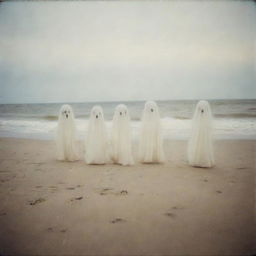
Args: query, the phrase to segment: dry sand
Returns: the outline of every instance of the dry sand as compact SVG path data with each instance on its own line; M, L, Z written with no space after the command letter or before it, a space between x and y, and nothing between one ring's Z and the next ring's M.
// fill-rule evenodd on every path
M252 255L254 243L254 207L255 149L256 141L224 140L215 142L216 160L216 167L209 169L189 167L186 163L186 141L171 141L164 143L169 161L164 165L137 164L131 168L111 164L103 166L88 166L82 161L72 163L55 161L55 144L50 141L2 138L0 144L0 254L66 255Z

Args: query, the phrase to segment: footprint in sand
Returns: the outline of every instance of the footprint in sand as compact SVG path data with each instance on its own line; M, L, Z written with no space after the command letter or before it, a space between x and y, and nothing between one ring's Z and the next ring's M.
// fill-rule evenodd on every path
M65 189L70 190L76 190L74 189L79 188L83 186L84 185L79 185L81 184L77 185L73 187L68 187Z
M111 188L105 188L100 191L100 195L106 195L112 193L111 189L112 190L114 189Z
M67 229L61 229L51 227L47 228L48 233L49 232L53 232L58 231L56 232L66 233L67 231Z
M123 190L119 193L122 195L127 195L128 193L128 191L127 190Z
M8 214L6 212L2 212L1 214L0 212L0 216L4 216Z
M70 201L82 200L83 198L83 196L79 196L81 197L75 197L70 199Z
M105 188L100 191L100 195L110 195L108 194L115 195L123 195L121 196L125 195L128 195L128 191L127 190L123 190L116 192L114 192L112 188Z
M65 189L70 190L75 190L75 187L68 187Z
M219 190L218 190L215 192L221 194L223 192Z
M175 218L176 216L176 214L170 212L166 212L168 213L164 213L166 214L164 215L172 218Z
M45 202L47 200L43 198L40 198L33 201L30 201L29 204L31 205L35 205L39 203Z
M184 209L184 207L180 206L173 206L172 208L173 210L177 210Z
M113 190L113 188L105 188L101 191L106 191Z
M114 224L117 223L126 222L124 219L120 218L116 218L110 222Z
M208 179L205 179L202 181L207 182L208 182Z
M176 217L176 213L175 215L173 212L170 212L173 210L174 211L181 210L185 208L181 206L174 206L171 208L172 210L167 212L164 214L166 216L171 218L175 218Z

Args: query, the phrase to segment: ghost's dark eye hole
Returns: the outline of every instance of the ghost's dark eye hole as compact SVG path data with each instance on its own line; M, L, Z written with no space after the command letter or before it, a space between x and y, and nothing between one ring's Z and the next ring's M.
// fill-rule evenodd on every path
M120 112L120 115L122 115L122 112Z
M202 108L201 113L204 113L204 110Z
M151 109L151 113L152 112L155 110Z

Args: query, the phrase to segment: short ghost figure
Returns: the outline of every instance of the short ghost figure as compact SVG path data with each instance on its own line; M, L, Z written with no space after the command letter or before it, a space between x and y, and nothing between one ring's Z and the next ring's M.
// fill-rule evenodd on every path
M210 167L214 166L214 158L212 138L212 115L209 103L203 100L198 102L192 121L192 131L190 139L188 145L188 161L191 166L200 167Z
M116 107L113 119L112 136L112 142L111 140L112 148L112 159L114 163L117 163L123 165L133 165L134 163L132 153L132 140L131 135L130 120L130 116L128 110L126 106L122 104L121 104Z
M71 106L67 105L63 105L61 108L59 113L58 124L56 140L57 150L57 159L59 160L74 161L78 160L78 154L76 144L76 130L74 116Z
M142 124L140 137L139 144L139 160L144 163L160 163L165 161L163 146L161 123L158 107L155 101L149 101L145 103L142 118Z
M104 164L108 162L109 160L107 140L107 133L104 118L103 111L101 107L99 106L94 106L91 111L89 122L88 132L85 143L85 160L87 164Z

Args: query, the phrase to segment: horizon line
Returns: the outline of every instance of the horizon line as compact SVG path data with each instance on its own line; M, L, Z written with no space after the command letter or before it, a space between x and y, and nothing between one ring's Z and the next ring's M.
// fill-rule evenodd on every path
M67 101L49 102L20 102L4 103L0 103L0 105L13 105L32 104L73 104L92 103L112 103L116 102L118 103L122 102L126 103L131 102L145 102L149 100L153 100L158 102L173 101L197 101L202 100L213 101L228 100L232 101L233 100L256 100L256 98L221 98L211 99L203 98L200 98L196 99L156 99L138 100L111 100L93 101L79 101L75 102L71 101Z

